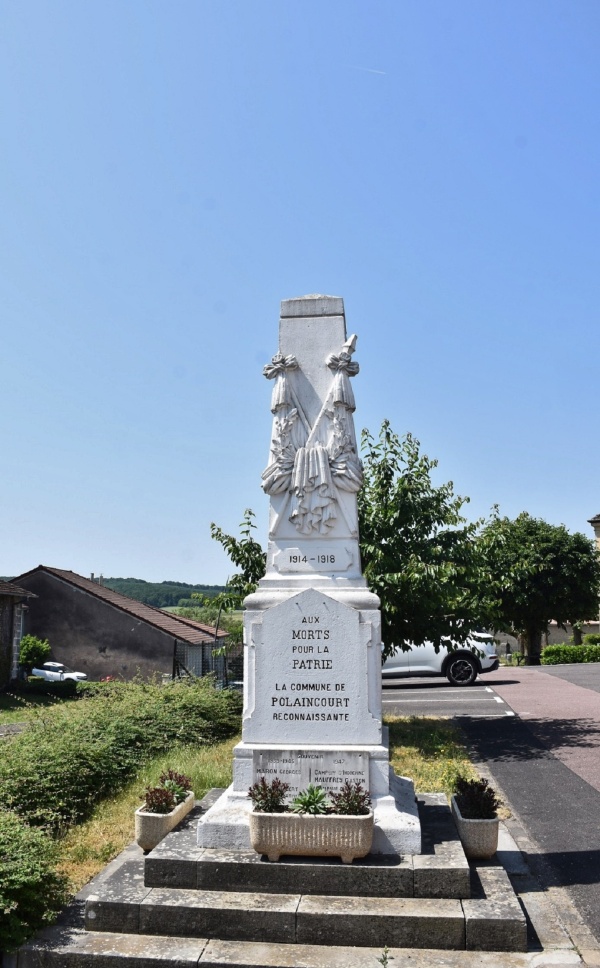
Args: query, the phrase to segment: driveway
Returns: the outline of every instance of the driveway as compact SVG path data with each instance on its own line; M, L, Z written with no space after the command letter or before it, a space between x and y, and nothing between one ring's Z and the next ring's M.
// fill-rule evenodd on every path
M514 713L501 696L493 689L487 675L478 678L474 685L466 687L454 687L444 678L429 677L393 680L387 679L383 681L382 692L383 713L401 716L425 716L446 717L467 716L476 718L485 717L514 717Z
M600 669L599 663L573 666L502 668L486 676L485 681L516 715L512 717L475 717L468 715L457 717L475 757L484 762L538 850L528 856L528 862L547 889L555 885L568 889L580 914L596 937L600 938Z

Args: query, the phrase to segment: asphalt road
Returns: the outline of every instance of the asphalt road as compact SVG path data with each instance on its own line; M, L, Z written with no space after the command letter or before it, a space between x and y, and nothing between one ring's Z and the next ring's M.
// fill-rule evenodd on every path
M444 679L385 680L383 684L384 713L441 716L455 718L465 734L472 753L486 767L537 849L526 858L544 888L559 886L567 889L587 927L600 940L600 663L540 667L503 667L478 679L472 687L454 688Z

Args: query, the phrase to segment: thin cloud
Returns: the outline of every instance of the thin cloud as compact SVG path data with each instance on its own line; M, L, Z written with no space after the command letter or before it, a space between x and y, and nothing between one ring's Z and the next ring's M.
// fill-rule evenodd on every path
M365 72L372 73L380 75L386 75L387 77L387 72L379 70L361 67L356 66L352 65L352 69L353 69Z

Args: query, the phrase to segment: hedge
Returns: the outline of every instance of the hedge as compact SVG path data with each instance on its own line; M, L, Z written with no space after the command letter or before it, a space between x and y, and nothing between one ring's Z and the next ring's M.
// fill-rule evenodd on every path
M600 645L600 633L589 633L583 636L583 645Z
M549 645L543 650L541 660L542 664L585 663L600 662L600 645L575 645L563 643L564 644Z
M22 816L29 824L42 827L55 834L84 819L100 800L114 793L136 774L143 762L177 742L201 744L221 740L235 734L240 728L241 698L237 693L215 689L210 680L181 680L168 685L116 682L81 690L83 700L49 707L23 732L3 744L3 754L0 766L0 803Z
M71 679L63 680L50 681L37 676L29 676L27 680L19 682L17 687L20 692L47 695L52 695L58 698L70 698L75 696L77 692L77 682Z
M37 930L51 922L67 901L67 879L54 870L56 846L42 831L30 828L24 821L13 813L0 808L0 951L9 951L19 946Z

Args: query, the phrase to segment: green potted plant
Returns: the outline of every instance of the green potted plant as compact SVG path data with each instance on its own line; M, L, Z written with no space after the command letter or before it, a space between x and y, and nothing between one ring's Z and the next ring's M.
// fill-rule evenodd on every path
M500 801L486 779L467 780L463 777L458 777L454 786L454 793L451 799L451 809L466 856L470 859L490 859L497 850L499 821L497 811Z
M250 817L250 838L253 849L267 856L270 861L278 861L281 855L318 856L339 856L344 863L351 863L354 859L366 856L370 851L373 835L373 815L369 793L358 783L346 781L337 793L327 794L321 787L310 785L295 796L289 805L285 803L290 786L276 777L269 782L263 777L248 790L253 807Z
M195 801L190 779L185 775L170 769L160 775L159 785L155 787L148 787L142 797L144 804L135 811L135 838L139 846L146 852L152 850L189 812L193 808Z

